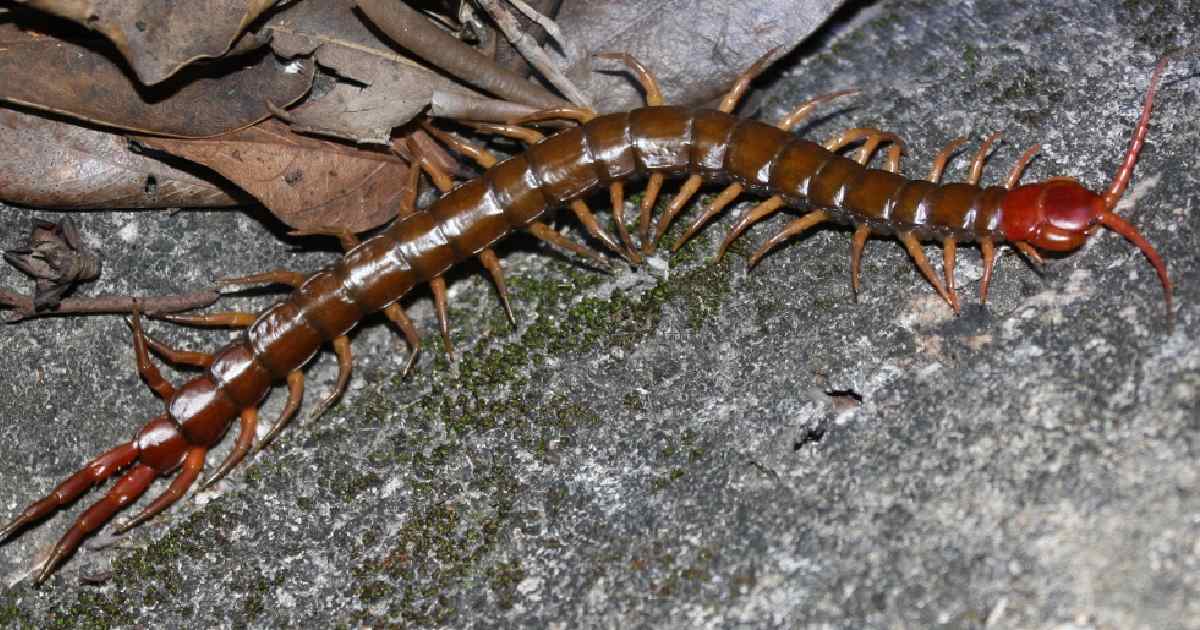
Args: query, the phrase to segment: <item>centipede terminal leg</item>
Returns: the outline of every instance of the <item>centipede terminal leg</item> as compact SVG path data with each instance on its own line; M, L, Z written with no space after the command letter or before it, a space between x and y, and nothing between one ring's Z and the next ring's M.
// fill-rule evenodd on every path
M118 471L136 460L138 453L137 447L131 442L126 442L109 450L94 458L80 469L62 482L43 498L31 504L0 530L0 541L6 540L19 530L31 523L40 520L64 505L71 503L89 489L104 482Z
M149 520L172 505L184 496L203 470L207 449L200 447L194 447L189 450L177 476L172 480L167 489L135 516L117 525L114 529L114 533L121 534L144 522Z
M35 583L41 583L69 556L78 548L84 537L97 529L110 519L115 513L144 494L157 475L155 469L145 464L138 464L124 474L101 500L95 503L87 509L57 543L35 579Z

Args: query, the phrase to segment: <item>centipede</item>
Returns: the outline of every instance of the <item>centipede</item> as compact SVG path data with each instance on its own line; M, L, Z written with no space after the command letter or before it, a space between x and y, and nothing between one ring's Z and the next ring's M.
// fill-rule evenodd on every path
M100 454L0 528L0 540L6 541L115 476L116 482L76 519L33 575L41 584L75 553L83 541L144 495L156 478L170 478L168 489L115 529L119 534L149 520L182 499L202 475L209 455L236 421L239 429L231 451L202 484L210 485L234 470L255 447L260 403L277 384L285 383L289 395L282 414L256 448L263 448L297 415L304 388L304 366L327 344L333 348L340 369L333 390L316 404L315 415L329 408L345 391L353 362L348 334L367 315L380 312L399 326L410 344L410 368L420 341L397 300L421 284L432 284L444 303L444 275L454 266L476 257L495 276L504 303L508 302L493 245L518 230L566 246L544 221L559 208L567 207L598 241L636 266L650 253L704 184L725 186L671 246L677 250L743 194L764 199L738 215L716 254L719 259L756 224L785 209L798 216L763 241L748 258L751 268L785 241L826 222L851 226L850 287L857 294L864 246L870 236L893 237L903 245L916 267L950 309L961 310L953 272L959 244L979 244L984 270L978 297L985 303L999 245L1008 244L1036 262L1044 253L1065 254L1079 249L1101 226L1122 236L1143 252L1161 283L1169 326L1173 314L1172 286L1164 259L1138 230L1114 211L1128 187L1149 129L1152 105L1169 57L1163 57L1153 69L1130 144L1108 187L1098 194L1072 178L1056 177L1025 185L1019 181L1037 146L1021 155L1002 185L981 186L984 163L995 136L986 139L971 161L966 182L942 182L943 171L966 140L958 137L938 153L926 178L910 179L899 171L904 142L895 134L868 127L851 128L821 143L791 133L820 105L856 94L855 89L833 92L804 101L775 125L733 115L734 108L765 65L766 57L743 73L714 109L670 106L649 69L628 54L611 54L635 75L645 94L645 107L607 115L570 107L546 110L507 125L477 124L479 130L526 139L529 148L504 160L431 126L430 131L486 168L481 176L451 188L423 209L410 198L389 228L361 242L352 234L331 228L347 251L337 262L311 275L279 270L227 280L233 284L277 283L293 287L287 297L258 314L239 312L165 317L175 323L240 327L236 339L211 353L177 349L146 334L136 307L130 320L138 374L166 406L128 440ZM584 199L607 189L617 234L605 233ZM172 363L202 369L200 375L178 386L163 377L150 354ZM645 181L635 226L641 245L625 225L626 185ZM565 130L547 137L523 124L548 119L573 121ZM652 213L667 179L685 180L655 221ZM938 276L922 249L930 240L943 247L943 273ZM869 166L881 150L886 153L883 169Z

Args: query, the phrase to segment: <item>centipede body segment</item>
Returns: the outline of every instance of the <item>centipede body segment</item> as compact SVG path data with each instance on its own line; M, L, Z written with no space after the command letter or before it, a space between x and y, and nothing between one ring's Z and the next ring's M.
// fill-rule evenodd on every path
M953 264L960 244L978 242L985 267L980 293L985 300L998 245L1007 242L1036 257L1038 251L1065 252L1078 248L1100 225L1116 231L1137 245L1156 268L1170 314L1172 293L1164 262L1150 244L1113 210L1126 189L1147 131L1153 99L1167 59L1154 70L1131 145L1107 192L1098 196L1073 180L1057 178L1029 185L1017 184L1032 149L1014 166L1004 187L979 185L991 138L974 157L968 182L942 183L942 171L963 140L955 139L938 155L927 179L908 179L899 173L903 143L895 133L856 127L818 144L789 132L818 105L853 93L836 92L804 102L775 126L730 113L762 63L748 69L716 110L667 106L650 71L629 56L616 55L633 69L646 91L648 107L603 116L581 109L550 109L531 118L567 118L581 123L546 139L524 127L490 125L487 129L535 142L525 152L503 161L445 135L444 139L488 168L482 176L454 188L423 210L406 203L389 229L364 241L330 227L349 251L337 263L308 277L284 270L229 280L241 283L278 283L294 287L290 296L259 314L229 313L171 318L181 323L241 327L239 338L212 353L176 350L144 334L138 312L131 317L138 371L152 390L166 401L166 410L139 430L131 440L100 455L0 530L0 541L48 515L114 475L120 477L105 496L75 521L37 573L42 582L94 531L145 492L156 477L175 475L166 492L118 528L122 532L171 506L201 476L207 452L218 444L235 418L240 426L234 449L206 482L211 484L235 468L254 446L258 406L275 382L286 381L289 394L284 411L260 446L270 441L298 411L304 391L303 365L325 344L333 345L340 372L334 391L317 404L318 413L331 405L346 387L352 359L347 332L371 312L382 311L404 332L414 357L420 342L396 301L419 283L438 282L448 268L479 256L507 307L507 292L492 244L516 230L525 230L558 246L573 247L544 222L549 212L568 206L597 240L635 264L654 250L655 244L704 182L726 185L675 244L676 248L736 199L747 193L765 198L736 218L717 255L756 223L788 207L803 212L751 254L751 265L786 239L827 221L854 225L851 252L851 286L858 291L860 259L869 235L891 235L902 243L926 279L956 312L959 304L953 281ZM642 177L648 180L638 217L639 249L623 226L625 184ZM608 191L620 226L616 238L605 233L583 199L602 189ZM202 368L203 374L177 387L162 377L150 357L151 350L170 361ZM656 224L650 215L666 178L687 178ZM933 240L943 245L944 281L926 258L920 243ZM881 170L868 167L875 153L886 146L886 163ZM445 292L434 285L444 332ZM443 190L449 187L436 172L429 173ZM841 151L859 146L850 158Z

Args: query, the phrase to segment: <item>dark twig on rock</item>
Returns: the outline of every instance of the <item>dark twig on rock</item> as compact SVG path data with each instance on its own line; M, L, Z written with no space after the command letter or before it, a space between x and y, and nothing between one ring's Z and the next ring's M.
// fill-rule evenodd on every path
M35 310L33 297L0 290L0 308L12 309L6 322L13 323L28 319L49 316L88 314L111 314L132 312L135 301L142 313L149 315L180 312L204 307L214 303L221 297L217 291L209 290L186 294L146 297L137 297L125 295L117 295L86 298L72 298L62 299L54 310Z

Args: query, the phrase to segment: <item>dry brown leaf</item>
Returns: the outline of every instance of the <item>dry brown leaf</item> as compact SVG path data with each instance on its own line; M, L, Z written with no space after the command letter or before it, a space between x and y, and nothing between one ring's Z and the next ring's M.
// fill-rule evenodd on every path
M0 200L10 203L53 208L118 208L219 207L246 203L246 198L229 183L214 183L129 150L127 140L122 136L38 115L0 107L0 146L7 147L0 155Z
M387 152L355 148L336 142L299 135L280 122L272 120L230 134L208 139L137 138L143 144L205 165L223 175L254 196L277 217L290 226L301 230L332 226L342 227L358 232L378 226L393 217L406 187L407 163Z
M22 30L12 23L0 21L0 99L60 113L96 123L140 132L190 137L209 137L256 123L270 115L268 103L283 107L302 97L311 86L314 65L298 61L281 64L270 54L253 55L195 69L154 87L141 87L118 65L93 48Z
M112 42L129 63L142 83L152 85L165 80L187 64L199 58L222 56L245 27L273 4L274 0L137 0L17 0L27 5L68 19L102 34Z
M336 82L329 92L304 103L287 113L287 119L297 131L327 135L367 143L388 144L392 129L409 121L428 105L434 90L468 91L453 82L409 59L379 41L362 21L351 0L307 0L292 7L273 18L265 28L273 33L272 48L283 57L307 56L314 53L321 66L348 80Z
M769 3L759 0L613 0L605 2L566 2L556 19L565 36L589 54L604 52L628 52L644 62L661 82L667 102L674 104L697 104L706 102L726 91L738 74L772 48L780 47L777 56L785 54L819 27L844 0L781 0ZM570 74L594 99L599 111L615 111L640 106L644 101L635 83L627 75L596 72L594 68L622 70L616 62L595 62L587 57L575 61Z

